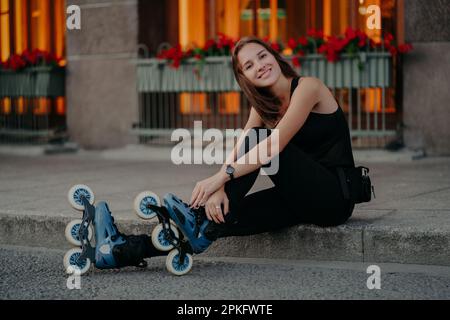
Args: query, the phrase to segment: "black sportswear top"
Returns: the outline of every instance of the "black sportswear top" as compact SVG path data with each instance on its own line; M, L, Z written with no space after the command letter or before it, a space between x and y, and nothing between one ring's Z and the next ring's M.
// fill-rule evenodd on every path
M328 114L323 114L312 112L309 115L304 124L291 140L294 144L298 146L301 150L326 167L330 168L339 166L348 167L354 167L355 165L352 150L350 134L348 124L343 111L338 102L338 109L334 113ZM298 84L300 77L296 77L291 81L291 97Z

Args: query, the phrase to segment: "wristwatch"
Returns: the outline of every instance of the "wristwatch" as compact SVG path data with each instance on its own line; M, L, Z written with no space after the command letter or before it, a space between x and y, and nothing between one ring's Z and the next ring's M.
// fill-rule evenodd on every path
M235 170L234 167L230 166L232 165L227 165L226 169L226 173L230 176L230 180L234 179L234 174Z

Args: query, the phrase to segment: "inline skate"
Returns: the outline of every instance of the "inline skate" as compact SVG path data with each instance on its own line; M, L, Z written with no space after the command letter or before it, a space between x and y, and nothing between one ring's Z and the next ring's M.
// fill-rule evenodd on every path
M152 232L151 239L153 244L158 250L165 251L169 251L166 261L166 266L168 271L176 275L183 275L187 273L191 270L193 262L192 255L205 251L216 238L217 225L206 218L204 206L197 209L190 208L189 205L173 194L169 193L164 196L162 205L158 196L150 191L145 191L136 197L135 202L135 210L138 215L145 219L152 219L156 217L159 222Z
M112 269L127 266L146 267L148 263L143 259L153 255L149 252L149 247L146 243L151 241L147 235L141 235L137 236L133 235L128 236L120 233L116 225L106 202L99 202L95 208L94 203L95 196L91 189L85 185L75 185L68 191L68 200L72 207L83 212L82 219L77 219L70 222L65 229L65 237L72 245L77 246L68 251L65 255L63 260L64 266L67 272L72 272L69 267L71 267L79 270L80 274L85 274L93 263L97 269Z

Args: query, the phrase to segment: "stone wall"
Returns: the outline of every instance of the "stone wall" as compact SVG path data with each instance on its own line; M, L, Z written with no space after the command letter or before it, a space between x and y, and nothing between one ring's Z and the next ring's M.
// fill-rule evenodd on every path
M403 87L404 118L405 128L404 135L406 146L415 149L424 149L428 155L450 155L450 18L450 0L435 0L431 1L413 0L406 0L405 5L405 41L413 44L414 50L405 57L403 68L404 89Z
M101 0L75 0L70 3L81 6L81 30L67 30L67 57L68 61L67 92L67 118L69 133L72 140L78 143L81 147L89 149L98 149L120 147L137 139L129 133L133 123L137 121L137 102L135 67L130 61L136 55L138 39L138 0L109 1Z

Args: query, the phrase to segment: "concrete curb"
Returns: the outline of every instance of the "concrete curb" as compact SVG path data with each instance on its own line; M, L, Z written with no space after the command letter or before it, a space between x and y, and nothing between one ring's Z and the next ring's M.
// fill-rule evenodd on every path
M104 160L135 161L170 161L173 145L148 146L129 144L122 148L98 151L80 149L75 143L66 143L57 145L27 146L0 146L0 155L28 157L36 157L48 155L75 153L80 156L90 156L94 155ZM395 163L397 162L406 163L426 157L422 150L413 150L405 148L397 151L390 151L383 149L360 149L354 148L353 153L356 162L385 163Z
M426 232L410 228L376 227L359 223L350 223L339 227L329 228L323 228L307 225L301 225L270 233L245 237L232 237L216 241L203 256L220 256L258 258L271 258L311 260L330 260L360 262L383 262L450 266L450 233L444 232ZM67 223L74 218L68 217L53 217L34 215L14 215L2 214L0 218L0 244L65 249L71 248L64 236L64 230ZM150 233L156 223L140 220L117 220L118 227L123 233L130 234Z

